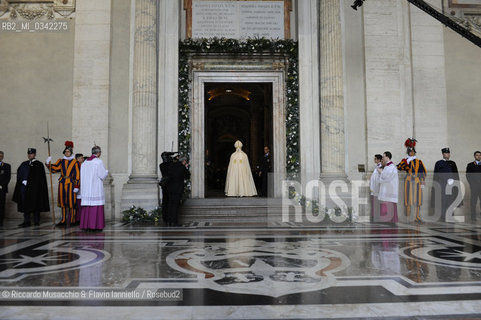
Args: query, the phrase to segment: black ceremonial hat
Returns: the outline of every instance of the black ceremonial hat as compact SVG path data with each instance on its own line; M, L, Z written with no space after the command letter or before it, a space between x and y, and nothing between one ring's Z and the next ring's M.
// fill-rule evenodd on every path
M443 148L442 151L441 149L442 153L450 153L450 151L449 147L445 147L447 148Z
M36 154L36 149L34 148L28 148L27 153L28 154Z

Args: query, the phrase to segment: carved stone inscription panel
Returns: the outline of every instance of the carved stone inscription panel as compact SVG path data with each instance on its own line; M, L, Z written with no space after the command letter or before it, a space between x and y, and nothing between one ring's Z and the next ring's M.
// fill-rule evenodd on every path
M284 29L284 1L210 1L192 0L192 38L203 38L220 37L240 39L262 37L276 39L284 39L285 34Z

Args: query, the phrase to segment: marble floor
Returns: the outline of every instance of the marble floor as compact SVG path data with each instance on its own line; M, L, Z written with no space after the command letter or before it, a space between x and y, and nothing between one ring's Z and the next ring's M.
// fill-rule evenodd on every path
M74 227L66 229L53 228L49 223L23 229L16 228L19 221L7 221L0 232L0 319L287 319L481 319L481 224L461 223L435 223L416 225L400 223L394 226L385 224L357 223L350 225L319 227L293 225L289 227L269 228L254 225L233 227L211 224L191 224L175 228L125 225L121 223L108 224L103 232L89 233Z

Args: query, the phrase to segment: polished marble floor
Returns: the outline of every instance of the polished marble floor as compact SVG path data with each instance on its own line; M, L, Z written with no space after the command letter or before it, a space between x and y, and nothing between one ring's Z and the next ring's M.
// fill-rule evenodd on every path
M292 319L481 319L481 223L435 223L416 225L400 223L396 225L364 223L338 226L318 227L294 225L290 227L268 228L253 225L233 227L211 224L191 224L176 228L125 225L121 223L108 224L103 232L91 233L82 231L76 227L65 229L54 228L48 223L23 229L16 228L18 221L7 221L0 234L0 319Z

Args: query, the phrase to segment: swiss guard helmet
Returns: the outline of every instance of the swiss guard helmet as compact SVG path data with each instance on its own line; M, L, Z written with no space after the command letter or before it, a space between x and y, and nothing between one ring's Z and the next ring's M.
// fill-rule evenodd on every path
M416 152L415 148L417 140L412 138L408 138L405 142L405 144L404 144L407 149L407 154L409 154L412 150L415 154Z
M67 150L69 150L73 155L73 149L74 145L72 141L65 141L65 148L63 152L64 155Z

